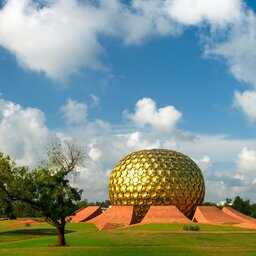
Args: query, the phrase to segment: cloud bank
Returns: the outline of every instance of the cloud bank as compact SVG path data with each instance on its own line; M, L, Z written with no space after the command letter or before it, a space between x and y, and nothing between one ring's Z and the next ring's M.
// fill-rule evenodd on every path
M44 114L41 110L34 108L24 108L21 106L12 102L0 99L0 150L6 154L13 156L16 160L18 164L23 165L28 165L33 166L41 161L45 156L46 150L51 142L56 139L54 132L48 129L46 123L46 119Z
M203 172L206 184L206 200L218 202L228 197L233 197L237 195L250 198L254 202L256 189L254 184L256 179L256 140L232 139L224 135L214 135L192 134L188 131L179 130L179 117L183 114L170 105L158 109L156 102L150 98L141 98L135 105L133 114L128 110L131 124L127 127L126 121L118 127L103 120L88 120L86 114L91 108L85 110L86 102L78 102L67 98L67 104L59 108L70 115L62 117L68 122L66 127L57 131L49 129L46 124L45 114L41 110L34 108L25 108L19 105L0 98L0 138L1 151L14 157L19 165L37 166L46 157L45 153L51 142L72 139L76 140L81 145L86 147L88 155L86 168L81 168L80 173L72 182L84 190L83 196L92 201L108 199L107 189L109 173L120 159L132 152L137 150L155 148L167 148L179 151L191 157L199 165ZM152 120L157 120L157 126L146 116L142 123L138 123L137 117L144 117L140 111L149 106L149 113ZM161 109L167 111L168 125L161 121L162 114ZM82 115L70 120L69 116L81 110ZM165 134L168 129L168 135Z

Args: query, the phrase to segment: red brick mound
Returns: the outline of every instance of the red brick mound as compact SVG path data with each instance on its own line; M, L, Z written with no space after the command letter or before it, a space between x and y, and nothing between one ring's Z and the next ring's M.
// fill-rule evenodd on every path
M94 218L99 215L102 214L102 209L98 206L89 206L85 208L83 208L81 209L76 212L75 216L73 216L70 222L76 223L79 222L84 222Z
M141 222L141 224L158 223L191 223L191 221L184 215L178 210L176 206L151 206L147 213Z
M250 222L241 222L243 223L235 224L234 226L242 228L256 229L256 223Z
M30 219L27 219L23 220L16 222L12 224L7 225L9 226L20 226L33 224L37 224L42 223L41 221Z
M101 230L104 229L111 229L115 228L126 227L130 225L131 224L136 223L136 219L134 211L133 206L112 206L112 207L108 209L100 215L88 221L88 222L93 223L97 226L97 228Z
M255 229L256 227L256 219L241 213L238 211L230 207L223 207L222 211L231 216L236 218L240 220L241 223L235 225L235 226L245 228L251 228Z
M239 212L239 211L236 210L231 207L223 207L222 211L229 215L238 219L242 221L243 222L247 222L254 223L256 226L256 219Z
M222 225L229 225L238 224L242 222L242 221L235 217L231 216L214 206L198 206L194 215L193 220L195 222L201 223L203 224Z

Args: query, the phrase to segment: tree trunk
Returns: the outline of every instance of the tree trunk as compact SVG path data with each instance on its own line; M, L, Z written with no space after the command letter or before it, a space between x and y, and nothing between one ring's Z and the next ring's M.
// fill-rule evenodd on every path
M58 246L62 246L66 245L65 236L65 226L62 226L58 228Z

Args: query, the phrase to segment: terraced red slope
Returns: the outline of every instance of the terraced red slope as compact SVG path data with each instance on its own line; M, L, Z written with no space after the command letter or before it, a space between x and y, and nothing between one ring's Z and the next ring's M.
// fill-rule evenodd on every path
M75 216L73 218L72 216L71 222L75 223L80 222L84 222L96 217L97 216L101 214L102 214L102 209L98 206L89 206L87 207L82 209L76 212Z
M141 222L141 224L158 223L191 223L191 221L184 215L178 210L176 206L151 206L149 210Z
M214 206L198 206L194 215L193 220L195 222L201 223L203 224L222 225L227 225L238 224L242 222L242 221L237 218L234 217L227 214L216 207Z
M112 206L112 207L108 209L103 213L100 215L89 221L87 222L94 223L97 227L97 228L101 230L104 229L111 229L123 227L126 227L132 224L136 223L136 219L134 211L133 206Z
M234 217L242 221L243 222L248 222L256 224L256 219L239 212L239 211L236 210L231 207L224 206L226 207L223 207L222 211L230 216Z

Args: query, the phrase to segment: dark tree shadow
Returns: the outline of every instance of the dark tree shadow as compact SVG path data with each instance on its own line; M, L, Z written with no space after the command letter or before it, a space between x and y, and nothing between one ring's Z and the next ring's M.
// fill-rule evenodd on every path
M0 236L11 235L28 235L45 236L56 236L57 234L57 230L55 229L49 228L45 228L47 229L26 229L16 230L0 232ZM76 231L66 230L65 233L66 234L75 232Z

